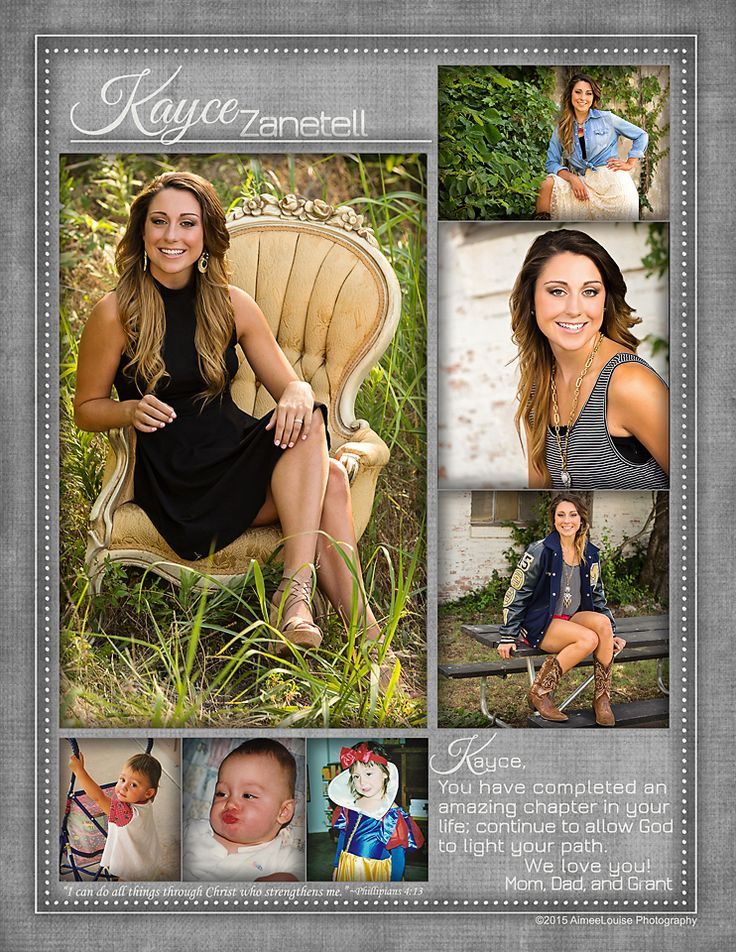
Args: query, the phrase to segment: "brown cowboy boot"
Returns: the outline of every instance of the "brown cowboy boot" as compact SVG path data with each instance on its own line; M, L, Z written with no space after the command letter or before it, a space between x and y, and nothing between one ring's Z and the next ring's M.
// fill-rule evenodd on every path
M610 701L611 688L612 660L606 667L594 656L594 695L593 708L597 725L610 727L615 725L615 718Z
M545 719L553 721L567 721L569 717L554 705L552 696L562 675L562 671L556 656L545 659L528 694L528 703L531 709L536 711Z

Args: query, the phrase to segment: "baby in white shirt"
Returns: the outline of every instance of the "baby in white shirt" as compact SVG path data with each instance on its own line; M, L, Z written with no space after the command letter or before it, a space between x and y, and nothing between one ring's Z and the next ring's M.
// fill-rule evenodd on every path
M253 739L244 742L228 754L220 764L209 819L193 821L187 825L184 837L184 881L298 881L304 878L304 854L286 842L283 831L294 815L295 799L296 763L291 753L277 741L269 739Z
M82 788L108 817L107 839L100 863L110 874L123 881L156 881L160 876L161 852L153 814L153 801L156 795L162 772L160 762L149 754L141 753L129 759L122 768L112 796L108 796L86 771L82 752L77 756L71 756L69 763L70 769L75 773Z

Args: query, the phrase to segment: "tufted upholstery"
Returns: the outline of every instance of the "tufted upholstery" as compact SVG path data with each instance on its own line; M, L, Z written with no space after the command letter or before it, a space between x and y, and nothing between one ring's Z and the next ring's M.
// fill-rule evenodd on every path
M230 263L233 283L253 295L296 373L311 384L317 399L327 405L333 454L343 462L349 474L356 532L360 538L370 518L378 475L389 458L388 448L366 422L354 418L354 400L360 385L388 347L400 315L400 287L388 262L376 247L372 233L351 210L303 201L289 195L279 203L269 195L245 202L227 221L231 236ZM210 559L187 563L174 553L132 499L132 479L135 451L135 430L129 428L109 432L111 447L100 495L91 512L86 565L95 585L99 583L100 570L106 557L129 564L151 567L161 575L176 581L182 565L225 579L245 573L252 559L263 561L276 549L280 535L279 526L250 529ZM261 418L275 403L243 359L232 386L233 399L248 413Z

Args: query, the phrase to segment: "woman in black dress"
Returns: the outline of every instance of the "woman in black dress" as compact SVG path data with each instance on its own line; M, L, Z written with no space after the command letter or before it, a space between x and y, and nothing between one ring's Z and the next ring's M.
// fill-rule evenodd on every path
M280 652L289 652L287 642L305 649L318 647L322 637L310 611L314 574L320 589L345 619L350 615L356 578L359 585L359 618L370 641L379 638L380 630L364 595L352 518L348 480L344 466L329 457L324 406L316 405L311 386L298 377L279 347L257 303L245 292L229 284L226 257L229 241L224 212L211 183L192 173L166 173L153 180L133 202L126 230L115 254L120 283L93 308L80 342L74 421L85 431L103 431L132 424L137 433L134 497L172 548L184 559L198 559L224 547L249 527L281 523L284 540L284 575L273 601L284 640L276 645ZM237 369L236 341L254 372L278 404L273 412L259 421L240 410L230 396L230 383ZM110 397L114 384L120 399Z

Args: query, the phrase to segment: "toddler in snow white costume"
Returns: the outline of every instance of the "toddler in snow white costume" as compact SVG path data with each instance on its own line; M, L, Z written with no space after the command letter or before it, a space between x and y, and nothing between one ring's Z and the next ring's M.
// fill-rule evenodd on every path
M328 796L337 805L332 818L332 826L340 831L336 853L333 879L337 881L399 881L403 878L406 849L419 849L424 844L424 837L415 822L395 801L399 785L398 768L388 758L384 747L371 742L362 742L350 748L342 747L339 760L344 770L329 783Z

